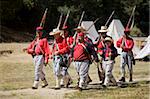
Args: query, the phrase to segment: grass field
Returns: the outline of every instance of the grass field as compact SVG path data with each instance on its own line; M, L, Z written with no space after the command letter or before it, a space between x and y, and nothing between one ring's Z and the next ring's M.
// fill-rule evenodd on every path
M28 43L13 43L3 44L4 43L0 44L0 51L5 49L10 50L10 49L14 51L12 54L8 54L0 55L0 91L4 92L10 90L17 90L31 88L34 78L34 67L32 61L32 57L29 55L23 52L22 51L23 48L27 47ZM77 91L65 94L64 98L69 99L148 99L149 97L149 80L150 82L149 73L149 68L150 64L149 62L145 62L137 61L136 65L134 67L134 71L133 80L139 82L137 83L132 85L132 84L125 88L112 87L106 88L108 89L103 89L100 87L99 89L95 88L89 89L90 90L85 90L81 92ZM47 78L49 83L49 87L50 87L55 85L54 74L53 76L52 64L51 67L47 66L48 67L45 67L46 74L46 78ZM31 95L26 94L24 98L20 98L20 94L19 96L14 93L13 94L9 96L0 94L0 97L6 98L11 99L11 96L15 97L12 99L40 99L43 97L39 96L35 97ZM99 83L98 78L96 65L91 65L90 70L90 75L93 81L94 82ZM119 57L118 57L113 71L114 75L117 80L120 78L119 63ZM74 85L75 85L77 77L77 75L73 66L70 66L69 71L70 74L74 81ZM126 75L127 79L128 82L128 75Z

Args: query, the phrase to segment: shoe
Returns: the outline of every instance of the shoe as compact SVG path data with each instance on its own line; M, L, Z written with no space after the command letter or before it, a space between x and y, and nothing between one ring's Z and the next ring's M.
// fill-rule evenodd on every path
M45 78L42 82L43 82L42 87L42 88L46 88L44 87L48 86L48 83Z
M102 85L103 88L107 88L106 85Z
M39 89L36 87L32 87L32 89Z
M122 78L118 81L122 82L125 82L125 77L121 77Z
M56 87L53 89L58 90L61 88L56 86L54 86Z
M68 86L71 85L73 82L70 78L68 82L65 86L66 88L70 87Z
M42 84L42 88L44 88L49 85L47 84L43 85Z
M34 81L32 88L33 89L38 89L38 85L39 81Z

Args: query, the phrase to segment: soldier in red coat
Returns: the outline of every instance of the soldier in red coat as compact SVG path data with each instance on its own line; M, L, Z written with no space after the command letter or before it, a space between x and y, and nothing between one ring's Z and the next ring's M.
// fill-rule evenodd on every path
M60 34L64 39L64 43L65 41L69 49L68 52L63 56L65 57L67 62L66 61L67 65L66 63L67 66L62 68L64 69L63 70L65 75L63 79L62 78L60 83L62 87L63 86L67 87L73 82L70 75L69 76L68 69L69 68L71 61L71 52L70 54L71 50L69 50L73 47L72 46L74 40L72 36L69 36L69 33L68 28L69 30L68 26L65 26L61 29L64 31Z
M101 26L101 28L102 29L98 30L99 36L100 34L99 41L97 42L98 43L94 45L97 45L97 52L101 62L100 61L100 65L102 70L102 76L101 74L102 78L101 77L102 81L102 85L104 83L105 73L104 69L102 65L103 65L104 57L102 57L103 53L103 51L105 48L106 47L104 43L104 39L107 37L113 38L111 37L106 34L108 31L107 27L105 26Z
M61 85L60 87L60 83L61 79L62 79L66 76L66 72L63 71L66 70L67 72L67 69L63 68L68 66L66 66L67 62L65 58L68 58L64 56L67 55L65 54L69 52L69 48L63 37L60 35L63 31L58 29L53 29L53 31L49 33L51 34L49 35L53 35L55 39L54 38L54 42L52 48L52 54L54 67L54 71L56 79L56 84L55 89L60 89Z
M78 26L78 27L73 30L76 30L76 32L74 36L74 41L72 45L73 46L75 46L78 41L77 37L79 32L80 34L81 32L84 33L84 41L87 42L89 42L87 43L91 45L91 49L93 44L91 39L87 37L85 31L86 33L86 29L82 26ZM92 80L90 76L89 75L88 73L86 80L87 84L91 82L92 82ZM94 48L93 49L95 52ZM91 58L90 60L92 60Z
M117 58L118 52L117 54L117 49L114 47L112 38L108 37L107 36L104 40L105 47L102 52L102 55L101 55L103 59L103 61L102 66L105 73L105 78L104 82L103 87L107 87L109 84L109 82L111 82L115 85L117 85L117 83L112 73L112 72L114 65L116 56Z
M75 67L77 72L79 76L79 87L78 85L79 90L81 90L85 87L86 87L87 84L86 79L88 74L89 68L91 58L91 54L93 56L95 61L97 62L99 61L97 56L96 52L93 51L87 42L85 42L84 37L85 34L83 32L79 32L81 33L78 33L77 42L76 42L77 44L75 45L73 55Z
M127 64L129 71L130 77L129 81L131 82L132 81L132 77L133 69L132 64L133 56L132 51L134 44L134 42L132 38L130 36L129 38L130 30L129 29L125 29L124 31L125 35L124 33L123 37L120 38L117 42L117 47L121 48L122 49L121 60L121 71L122 75L120 80L118 81L122 81L125 82L125 65Z
M36 30L36 37L31 43L28 47L27 50L27 52L33 56L33 59L35 67L35 77L32 89L36 89L38 88L39 80L41 79L43 82L42 88L43 86L43 88L47 86L48 84L45 77L45 73L43 72L44 64L47 64L48 62L50 52L49 47L49 46L48 42L46 38L42 38L43 31L43 27L37 27Z

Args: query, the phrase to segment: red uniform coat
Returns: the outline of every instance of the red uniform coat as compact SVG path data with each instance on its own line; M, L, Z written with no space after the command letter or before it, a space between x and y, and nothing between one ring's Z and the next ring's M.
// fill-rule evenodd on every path
M45 62L48 63L48 62L50 51L48 42L46 38L42 38L44 39L40 39L37 43L37 39L32 41L30 45L28 46L27 51L29 54L33 54L37 55L42 54L45 56Z
M77 43L74 48L73 57L74 57L74 61L78 61L89 60L90 59L86 51L85 52L85 48L79 43ZM84 43L81 44L86 45Z
M97 46L97 52L100 53L100 56L103 52L104 47L105 48L104 42L103 41L99 41L98 45Z
M68 37L64 39L66 39L66 42L69 47L73 44L74 40L74 38L72 37Z
M63 54L68 53L69 49L69 48L65 39L61 37L60 36L57 40L56 38L56 41L53 46L53 53L55 53L55 51L58 51L58 54Z
M120 48L123 44L123 46L122 50L126 52L131 51L132 51L133 45L134 47L134 42L132 38L128 37L129 38L125 38L121 37L116 43L118 43L115 45L118 45L116 46ZM124 44L121 43L125 42L124 43Z

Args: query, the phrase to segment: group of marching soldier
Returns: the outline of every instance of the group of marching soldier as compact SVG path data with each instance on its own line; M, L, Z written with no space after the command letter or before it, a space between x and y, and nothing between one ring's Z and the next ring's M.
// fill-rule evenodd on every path
M54 41L51 47L50 46L48 42L47 38L42 38L43 31L43 27L41 26L37 27L36 30L36 37L27 48L27 52L33 56L33 60L35 67L35 75L34 82L32 88L32 89L36 89L38 88L39 80L43 81L42 88L43 88L49 85L45 77L45 74L43 70L44 66L48 64L48 60L51 59L53 62L53 69L55 77L56 82L55 89L60 89L62 86L68 88L69 85L73 82L70 75L69 74L68 69L72 61L78 76L78 80L76 88L80 90L85 89L88 84L88 83L92 81L88 73L89 73L90 64L94 63L96 65L101 69L100 76L99 76L102 81L102 85L104 88L108 86L110 82L117 86L117 83L112 73L113 68L115 61L115 59L118 55L117 50L114 45L113 38L107 35L108 30L106 26L101 26L101 28L98 32L99 36L98 41L94 44L90 38L88 37L88 33L86 29L82 26L81 25L74 29L76 31L73 37L69 36L68 31L69 27L65 25L61 29L57 28L53 29L53 31L49 33L49 35L54 36ZM125 35L118 40L116 46L122 49L121 60L121 71L122 75L120 80L119 81L125 82L125 66L127 63L129 70L130 78L129 80L131 83L132 79L132 71L133 73L132 64L133 56L132 49L134 45L133 39L129 37L130 30L125 28L124 33Z

